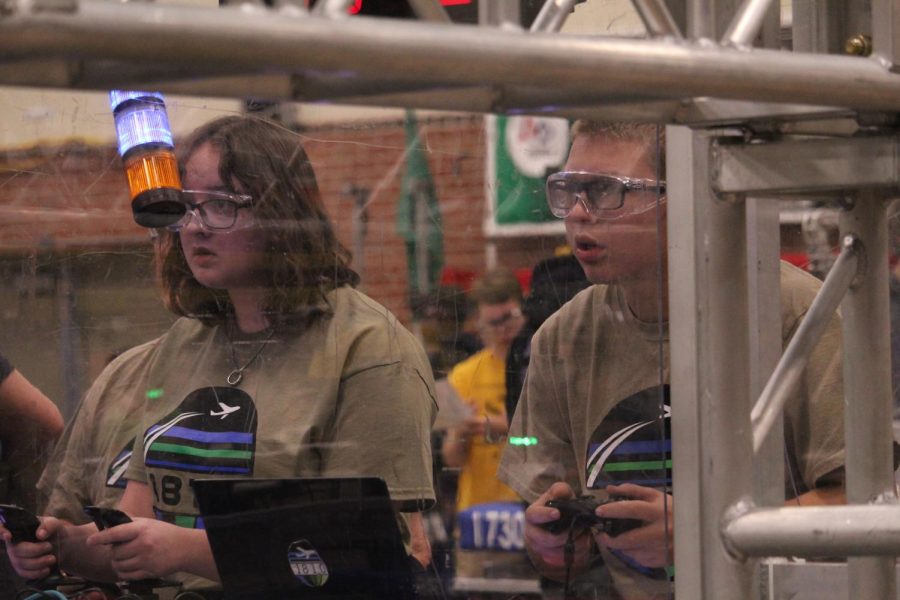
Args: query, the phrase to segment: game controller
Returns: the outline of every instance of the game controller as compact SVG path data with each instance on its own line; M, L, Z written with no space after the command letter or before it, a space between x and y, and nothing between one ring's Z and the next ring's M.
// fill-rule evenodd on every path
M29 542L39 542L36 536L36 532L40 524L40 520L33 514L27 510L18 506L5 504L0 504L0 522L12 535L12 543Z
M12 543L17 544L23 542L39 542L36 536L37 530L41 523L38 517L26 509L14 505L0 504L0 522L12 535ZM60 585L71 582L66 578L60 575L59 566L55 564L49 567L50 575L40 581L42 585ZM36 583L28 581L29 585Z
M573 527L592 528L600 532L604 532L613 537L630 530L641 526L645 523L640 519L600 517L594 513L599 506L609 503L629 499L624 497L614 497L602 500L598 500L590 496L582 496L574 499L558 499L547 501L546 506L559 510L561 518L541 525L544 529L554 534L558 534L568 530Z
M90 516L97 527L101 531L108 528L123 524L132 522L131 518L123 512L116 509L93 506L84 506L83 511Z

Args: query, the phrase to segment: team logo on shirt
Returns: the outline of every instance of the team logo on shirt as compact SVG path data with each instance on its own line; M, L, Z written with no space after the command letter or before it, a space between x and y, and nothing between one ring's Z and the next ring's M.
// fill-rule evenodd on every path
M611 484L631 483L651 487L670 486L672 479L671 464L670 401L669 385L663 385L645 389L619 402L606 416L591 436L587 451L586 474L587 487L591 489L602 489Z
M129 465L132 454L132 448L135 440L133 437L118 454L109 466L107 471L106 486L111 487L125 489L127 480L123 477Z
M302 539L290 543L288 550L288 562L295 577L309 587L321 587L327 582L329 574L326 564L317 551L308 540Z
M253 399L243 391L232 387L208 387L199 389L188 395L179 407L144 433L144 458L146 466L209 474L248 475L252 473L255 453L257 415Z

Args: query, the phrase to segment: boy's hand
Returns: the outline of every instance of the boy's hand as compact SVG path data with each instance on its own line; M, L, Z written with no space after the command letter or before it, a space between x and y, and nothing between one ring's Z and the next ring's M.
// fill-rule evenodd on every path
M135 518L133 522L115 526L96 533L86 539L87 546L110 546L111 566L119 578L126 580L161 578L179 570L184 560L181 554L180 534L189 530L153 519Z
M559 510L545 506L549 500L575 498L575 493L568 484L558 481L525 510L525 543L528 553L539 572L547 577L562 581L565 577L566 565L565 546L569 535L568 530L555 535L543 528L544 525L560 518ZM574 532L572 555L572 574L577 573L587 566L590 559L591 536L587 529Z
M27 580L36 580L45 578L51 574L53 568L57 563L54 547L57 535L64 529L67 523L53 517L41 517L41 523L36 532L37 542L23 542L16 544L12 544L12 534L0 525L0 537L6 542L9 559L12 566L19 576Z
M655 489L631 484L607 486L606 491L612 496L626 497L625 500L605 504L597 509L597 515L603 517L627 518L638 519L646 522L644 526L620 534L613 537L601 532L595 535L595 539L598 544L619 552L645 567L664 567L674 562L674 512L672 496Z

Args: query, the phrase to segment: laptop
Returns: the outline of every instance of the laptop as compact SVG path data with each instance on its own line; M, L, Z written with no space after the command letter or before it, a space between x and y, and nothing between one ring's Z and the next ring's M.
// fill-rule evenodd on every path
M381 478L299 478L295 479L197 479L192 482L215 562L221 577L226 600L333 598L414 598L412 571L386 485Z

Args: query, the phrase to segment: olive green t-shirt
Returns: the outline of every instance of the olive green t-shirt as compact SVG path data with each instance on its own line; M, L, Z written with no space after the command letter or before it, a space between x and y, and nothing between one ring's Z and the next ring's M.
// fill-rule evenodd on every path
M433 504L430 433L436 410L433 376L421 345L386 309L353 288L342 287L327 294L330 311L307 328L266 331L230 340L223 326L206 326L191 318L177 321L161 342L146 382L152 398L147 400L126 478L151 485L157 517L184 526L194 527L198 510L190 484L193 478L234 477L379 476L386 481L392 500L402 502L407 510L419 510ZM226 380L231 371L249 362L238 385L230 385Z
M669 345L667 324L642 323L633 316L619 287L595 285L577 295L539 329L532 341L532 351L525 384L508 435L528 439L535 443L506 446L497 476L531 503L556 481L567 481L578 494L593 494L603 498L605 485L629 482L650 487L671 488L671 445L668 422L671 411L690 399L669 398ZM839 318L833 318L811 356L800 385L785 407L785 442L794 478L785 484L790 496L812 489L818 480L844 465L843 401ZM803 318L821 284L816 278L782 262L781 275L782 340L785 346ZM625 565L620 558L604 552L618 593L625 598L667 597L668 583L665 574Z
M146 388L143 382L158 343L158 339L133 348L121 354L106 367L91 386L80 403L57 444L37 485L42 501L41 513L55 516L79 525L90 520L81 508L89 504L106 507L116 507L126 486L125 474L142 411Z
M180 318L163 337L142 386L146 391L131 462L125 478L150 485L156 518L185 527L203 527L190 483L193 478L253 478L373 476L385 479L391 498L406 511L424 510L434 503L430 430L437 412L433 376L421 345L386 308L352 288L343 287L326 294L327 313L305 328L287 325L251 335L228 334L223 326L207 326L194 319ZM185 573L173 576L188 589L217 587L214 583ZM245 366L237 386L227 383L230 373ZM410 537L403 513L397 518L406 543Z

